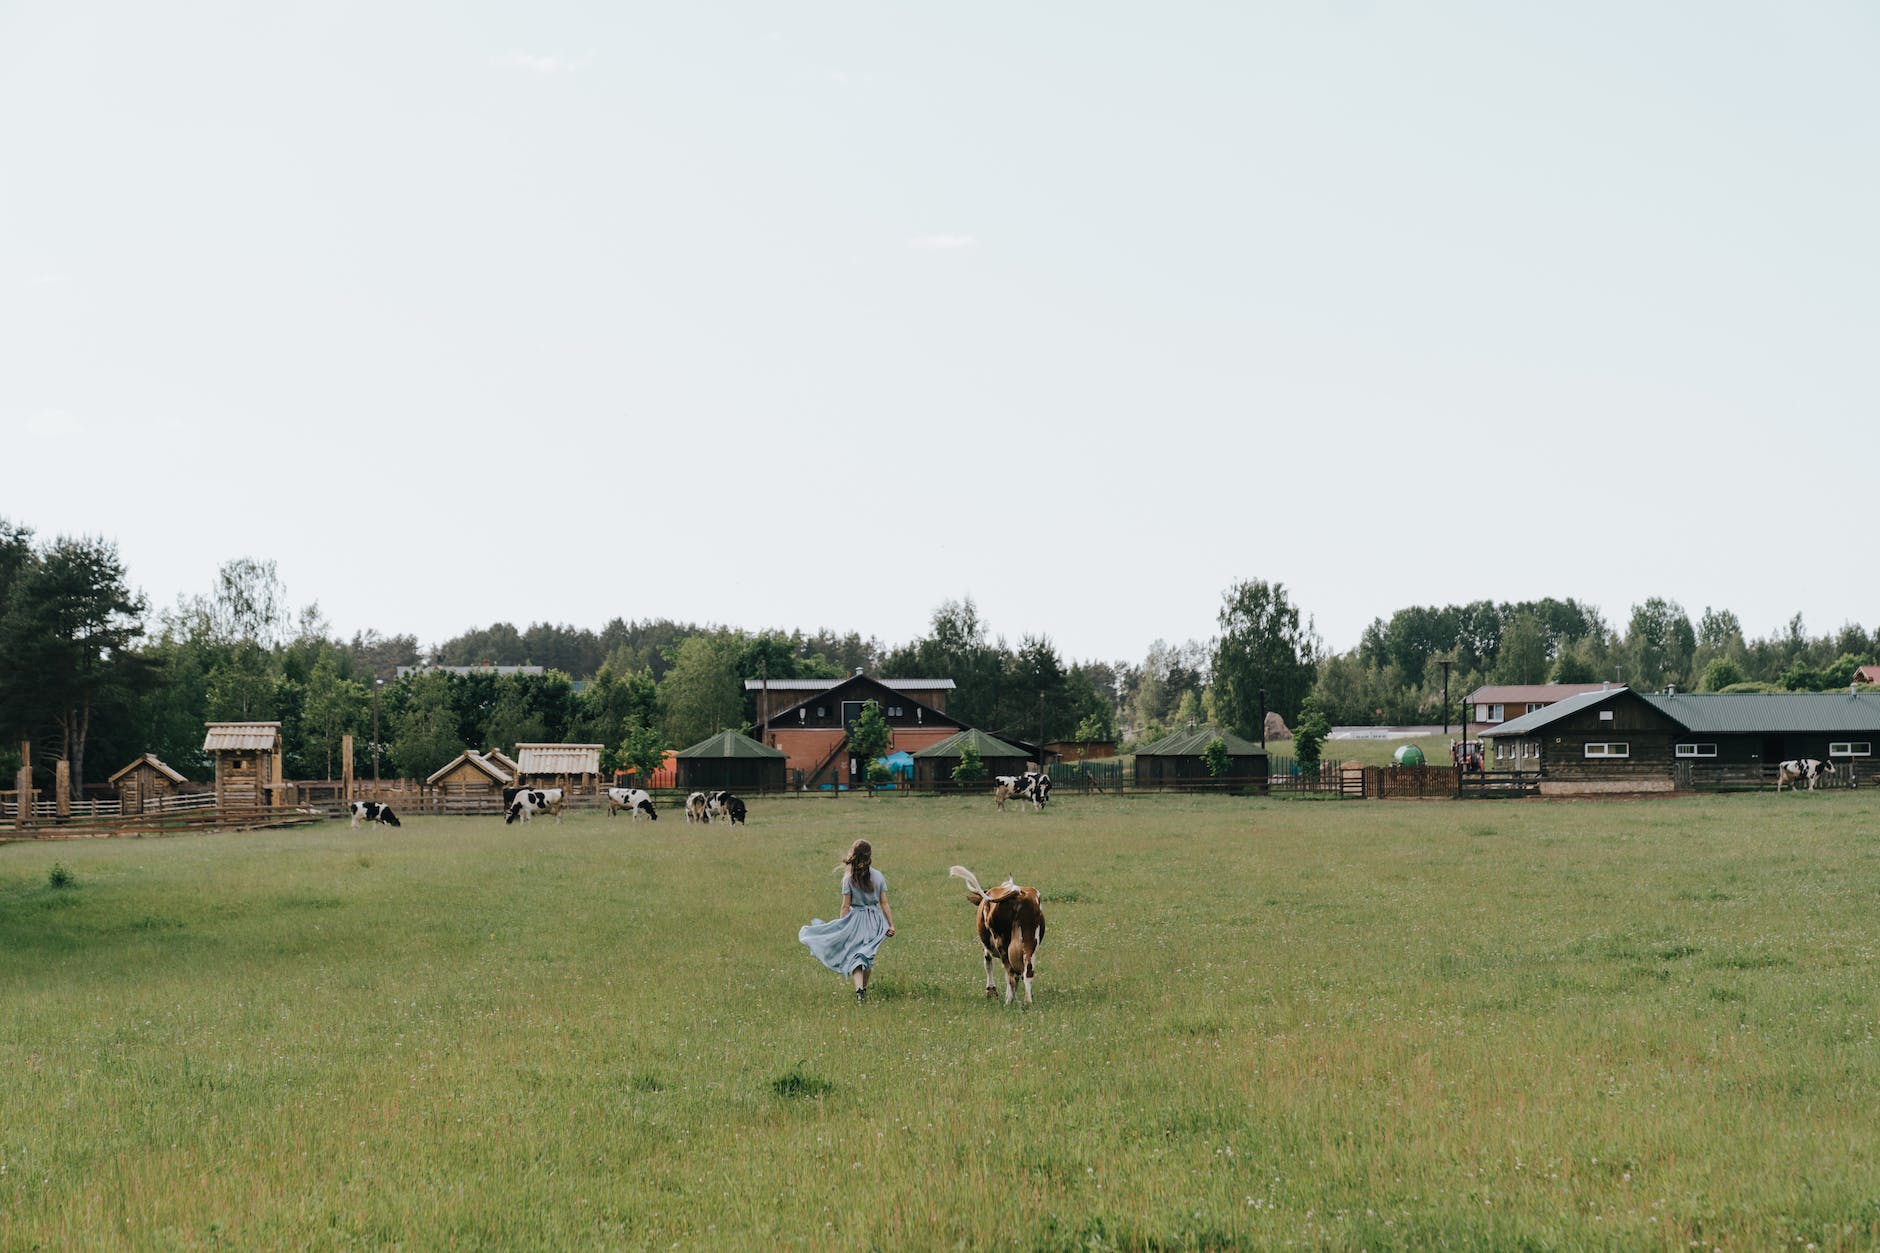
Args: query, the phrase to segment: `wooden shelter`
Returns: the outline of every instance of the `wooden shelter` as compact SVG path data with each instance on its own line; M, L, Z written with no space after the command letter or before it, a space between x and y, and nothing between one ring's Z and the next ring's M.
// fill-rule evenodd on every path
M1016 775L1025 773L1031 761L1024 749L1009 744L975 728L966 728L936 743L913 751L916 789L941 790L959 787L952 777L952 771L960 762L964 746L971 744L987 770L987 781L971 787L991 786L990 778L1000 775Z
M597 792L601 783L600 754L604 746L600 744L534 744L517 744L516 763L516 784L530 787L557 786L569 791Z
M1220 727L1204 726L1176 733L1136 751L1134 781L1138 787L1199 785L1216 786L1237 790L1244 787L1265 788L1269 770L1268 753L1260 746ZM1220 777L1212 774L1203 755L1217 737L1224 743L1228 756L1227 770Z
M117 789L121 815L136 815L144 813L147 806L152 809L159 808L164 798L175 795L178 786L187 783L186 778L153 755L147 752L109 777L109 782Z
M212 754L215 764L215 793L217 807L221 809L258 809L270 805L281 777L281 739L279 722L208 722L203 751Z
M479 812L485 810L501 812L503 789L515 783L515 774L490 759L493 754L480 754L473 750L465 750L461 755L427 778L426 785L435 789L441 808L450 811Z
M763 744L736 730L725 730L703 741L675 752L676 786L686 790L724 790L750 792L782 791L787 789L787 755L780 750Z

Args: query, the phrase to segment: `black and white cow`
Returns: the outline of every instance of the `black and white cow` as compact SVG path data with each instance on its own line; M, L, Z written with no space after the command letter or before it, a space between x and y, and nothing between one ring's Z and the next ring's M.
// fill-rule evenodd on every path
M357 829L362 819L372 823L394 827L402 826L399 819L388 805L373 801L352 801L349 806L351 815L350 829Z
M505 789L506 806L505 815L505 825L521 820L526 823L537 813L550 813L559 823L565 799L563 789L559 788L541 789Z
M1047 802L1051 784L1048 775L1038 772L1029 772L1019 776L995 776L994 798L997 807L1002 811L1008 799L1029 800L1034 810L1043 808Z
M722 817L729 825L739 825L745 822L745 806L743 801L728 791L716 791L706 794L707 820L714 823Z
M651 820L657 821L658 815L653 800L645 790L617 787L608 789L609 817L624 808L629 811L631 819L636 820L643 814Z
M1779 793L1786 783L1792 792L1805 779L1809 790L1815 790L1822 776L1836 774L1836 767L1832 762L1815 759L1800 759L1780 762L1777 768L1777 789Z

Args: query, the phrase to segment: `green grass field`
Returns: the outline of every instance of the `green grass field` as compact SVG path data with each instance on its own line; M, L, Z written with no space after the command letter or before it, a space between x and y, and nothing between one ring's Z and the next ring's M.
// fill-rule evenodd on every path
M1210 1249L1227 1247L1864 1248L1880 1243L1880 1053L1876 1049L1880 797L1865 792L1593 804L1529 802L1307 804L1219 798L1059 798L1039 816L952 797L758 801L739 831L591 816L506 829L497 819L418 819L391 833L329 825L280 833L0 846L0 1249L237 1247ZM835 859L857 835L874 840L896 918L867 1006L796 944L796 927L837 909ZM1033 1010L991 1003L954 863L1040 887L1049 922Z

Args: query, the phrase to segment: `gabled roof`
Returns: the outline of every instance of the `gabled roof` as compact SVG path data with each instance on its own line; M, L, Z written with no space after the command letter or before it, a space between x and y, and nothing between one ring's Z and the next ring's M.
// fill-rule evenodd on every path
M1629 689L1615 688L1608 692L1590 692L1481 731L1487 737L1535 735L1547 726L1627 692L1689 732L1699 734L1818 734L1863 733L1880 735L1880 694L1816 693L1629 693Z
M1855 681L1861 683L1880 684L1880 665L1861 665L1855 672Z
M518 744L516 757L519 773L529 776L599 774L599 756L604 746L600 744Z
M203 750L208 751L238 750L245 751L273 751L279 744L281 722L266 722L224 722L208 723Z
M837 680L803 680L798 682L826 685L805 691L804 698L771 713L767 721L773 729L781 727L792 712L812 706L819 700L826 704L846 688L870 692L870 697L878 699L876 690L884 691L920 711L922 722L931 721L938 725L962 726L959 720L935 708L890 687L887 681L873 678L864 674L856 674ZM952 680L927 681L951 688Z
M761 691L767 686L769 690L810 692L827 691L855 677L873 677L869 676L846 675L838 678L794 679L744 679L745 691ZM879 678L874 681L897 692L955 690L956 684L952 679L918 678L905 679L891 678Z
M512 776L516 775L519 771L518 763L499 749L494 747L479 754L487 761L495 765Z
M945 739L915 751L910 755L915 758L956 758L961 756L963 746L970 743L981 758L1025 758L1030 755L1024 750L996 738L976 728L966 728Z
M427 784L434 785L447 774L466 762L492 780L506 786L515 782L513 773L495 764L483 755L471 750L465 751L426 779Z
M787 754L760 742L736 730L727 729L700 742L674 753L675 757L689 759L707 758L770 759L787 759Z
M1136 751L1136 756L1199 756L1215 738L1221 738L1229 754L1233 756L1266 755L1266 749L1229 731L1210 726L1205 726L1172 734Z
M1473 704L1490 704L1551 703L1591 691L1607 690L1611 684L1596 683L1565 683L1510 685L1484 685L1469 693L1464 699Z
M1629 690L1623 686L1584 692L1556 702L1540 710L1481 729L1479 733L1485 737L1517 736L1535 734L1542 728Z
M145 753L109 777L108 782L113 784L126 775L139 768L147 765L173 782L179 784L188 782L184 777L152 754Z

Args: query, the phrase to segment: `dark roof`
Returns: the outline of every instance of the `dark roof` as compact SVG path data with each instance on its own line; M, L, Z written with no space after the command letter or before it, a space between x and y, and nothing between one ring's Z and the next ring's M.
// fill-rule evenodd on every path
M1700 734L1795 734L1880 733L1880 694L1820 693L1630 693L1689 732ZM1586 693L1481 731L1487 737L1532 735L1554 723L1630 690L1616 687L1610 691Z
M915 751L911 755L915 758L958 758L961 754L963 744L971 743L981 758L1026 758L1029 754L1023 749L1009 744L975 728L967 728L936 743Z
M745 691L760 691L767 687L774 691L797 691L812 692L827 691L854 677L873 677L849 675L831 679L748 679L743 680ZM944 690L954 690L957 684L951 679L917 678L904 679L892 678L877 678L876 682L898 692Z
M1511 704L1540 702L1551 703L1591 691L1607 690L1611 684L1591 683L1571 683L1504 685L1484 685L1469 693L1464 699L1471 704Z
M769 715L767 722L774 726L782 725L792 712L815 705L819 701L826 705L845 688L868 693L868 698L880 700L880 692L897 699L897 703L910 706L921 711L921 720L941 726L947 725L962 726L961 722L939 710L887 685L887 681L873 678L863 673L838 680L799 681L826 685L806 692L803 699L777 709ZM928 681L951 688L952 680Z
M688 759L710 758L773 759L785 759L788 755L737 731L727 729L689 747L676 751L674 757Z
M1215 727L1207 726L1172 734L1136 751L1136 756L1199 756L1215 738L1222 739L1230 756L1267 756L1266 749L1231 732Z

